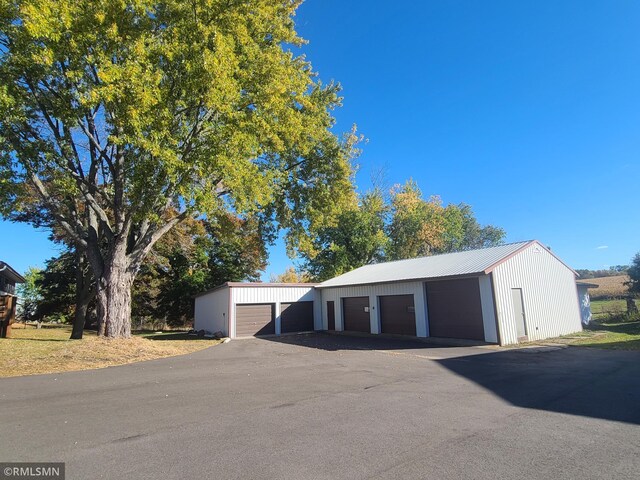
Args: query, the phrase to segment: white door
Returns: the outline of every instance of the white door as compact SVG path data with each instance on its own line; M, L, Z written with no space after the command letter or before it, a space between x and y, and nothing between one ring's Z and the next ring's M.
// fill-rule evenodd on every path
M522 293L522 289L518 288L512 288L512 295L514 312L514 316L516 324L517 331L517 335L519 339L527 336L526 321Z

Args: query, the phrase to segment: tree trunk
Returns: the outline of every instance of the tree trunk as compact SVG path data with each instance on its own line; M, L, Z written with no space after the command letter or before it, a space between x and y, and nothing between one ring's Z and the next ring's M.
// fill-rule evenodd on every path
M72 333L70 339L82 339L83 333L87 320L87 314L89 305L93 297L93 293L91 287L91 281L88 277L89 273L86 270L86 266L84 256L77 248L75 253L76 259L76 298L74 319Z
M107 265L98 281L96 296L98 322L99 326L98 335L113 338L131 338L131 292L134 276L128 268L126 255L122 253L119 255L115 255L112 261Z
M74 318L73 327L70 339L82 339L87 315L88 307L90 299L76 299L76 302Z
M96 283L96 314L98 322L98 335L113 338L131 338L131 319L132 285L144 259L158 239L178 223L186 218L188 209L156 229L151 229L147 223L142 229L144 233L136 244L135 235L131 234L131 219L123 219L123 224L118 227L118 235L100 236L100 228L90 212L89 233L85 249Z

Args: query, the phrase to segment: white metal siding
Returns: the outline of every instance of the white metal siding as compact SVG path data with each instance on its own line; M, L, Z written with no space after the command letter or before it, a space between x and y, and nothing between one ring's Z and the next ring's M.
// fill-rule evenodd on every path
M427 337L426 314L423 282L397 282L373 285L326 288L321 289L322 329L328 329L328 322L326 306L327 301L335 301L335 322L337 331L344 331L344 326L341 299L347 297L356 297L369 296L371 333L380 333L380 325L378 301L377 297L384 295L399 295L410 294L414 295L414 301L416 321L416 332L419 337Z
M235 327L235 304L275 304L275 309L276 315L275 326L276 334L281 334L281 318L280 314L281 308L281 303L289 303L299 301L314 301L316 296L315 290L313 286L290 286L271 286L267 287L257 286L231 286L232 332L232 337L236 336ZM318 330L319 316L319 306L314 305L314 324Z
M488 275L483 275L478 278L481 299L481 303L485 342L498 343L498 338L496 328L496 323L493 296L493 289L491 283L491 277Z
M540 245L533 244L496 267L493 272L496 306L502 345L518 343L511 288L522 288L528 340L538 340L576 332L582 330L574 273Z
M225 335L229 335L228 327L229 309L229 287L223 287L198 297L195 300L194 325L194 330L205 330L213 333L221 330Z

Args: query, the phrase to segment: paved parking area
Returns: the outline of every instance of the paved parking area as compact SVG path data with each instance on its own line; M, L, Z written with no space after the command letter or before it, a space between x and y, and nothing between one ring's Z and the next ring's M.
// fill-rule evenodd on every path
M0 461L65 461L68 479L110 478L145 479L468 479L638 479L640 468L640 353L571 348L501 349L497 347L446 347L408 341L313 334L271 339L237 340L189 355L99 370L7 379L0 379Z

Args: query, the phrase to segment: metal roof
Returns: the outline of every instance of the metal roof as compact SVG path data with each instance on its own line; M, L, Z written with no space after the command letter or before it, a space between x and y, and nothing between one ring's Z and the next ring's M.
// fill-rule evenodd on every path
M480 249L446 254L367 265L321 283L317 288L322 288L402 281L417 280L486 273L498 264L507 259L529 245L538 242L534 241L527 241Z
M0 262L0 273L14 281L16 283L23 283L27 280L21 275L9 265L1 260Z

